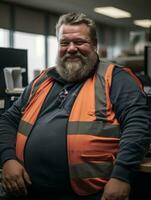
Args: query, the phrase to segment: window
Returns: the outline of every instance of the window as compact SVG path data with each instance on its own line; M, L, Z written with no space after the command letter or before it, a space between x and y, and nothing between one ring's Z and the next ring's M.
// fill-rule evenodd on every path
M1 29L0 27L0 47L9 47L9 31L5 29Z
M58 49L58 45L57 38L54 36L49 36L48 39L48 66L51 67L55 65L56 65L56 58Z
M28 50L28 81L30 82L39 72L45 68L45 46L44 48L45 43L45 39L43 35L37 34L33 34L21 32L15 32L14 35L14 46L15 48L26 49Z

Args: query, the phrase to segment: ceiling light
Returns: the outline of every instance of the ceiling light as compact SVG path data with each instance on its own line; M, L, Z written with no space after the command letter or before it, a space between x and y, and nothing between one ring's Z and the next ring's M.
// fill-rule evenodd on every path
M93 9L95 10L94 11L100 14L101 14L114 18L118 18L116 19L121 18L127 18L131 17L131 14L130 13L120 9L113 7L97 7Z
M134 24L142 27L147 28L151 27L151 20L149 19L144 19L142 20L136 20L135 19Z

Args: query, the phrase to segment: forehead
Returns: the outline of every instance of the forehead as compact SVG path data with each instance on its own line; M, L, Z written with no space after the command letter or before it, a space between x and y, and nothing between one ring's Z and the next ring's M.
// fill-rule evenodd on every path
M89 39L90 37L90 28L85 24L77 24L75 25L62 25L59 30L59 39L69 38L76 37L80 37Z

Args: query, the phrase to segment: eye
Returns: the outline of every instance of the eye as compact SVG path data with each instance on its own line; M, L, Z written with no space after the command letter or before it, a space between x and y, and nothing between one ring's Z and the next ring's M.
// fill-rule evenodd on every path
M79 46L85 44L87 42L82 40L78 40L74 42L76 46L77 45Z
M61 41L60 44L60 46L65 47L69 45L69 42L67 41Z

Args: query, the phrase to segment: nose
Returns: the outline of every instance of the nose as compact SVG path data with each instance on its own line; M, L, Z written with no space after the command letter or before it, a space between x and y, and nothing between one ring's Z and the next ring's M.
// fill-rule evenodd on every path
M68 46L67 51L68 53L72 53L77 52L77 46L73 43L75 42L70 42Z

